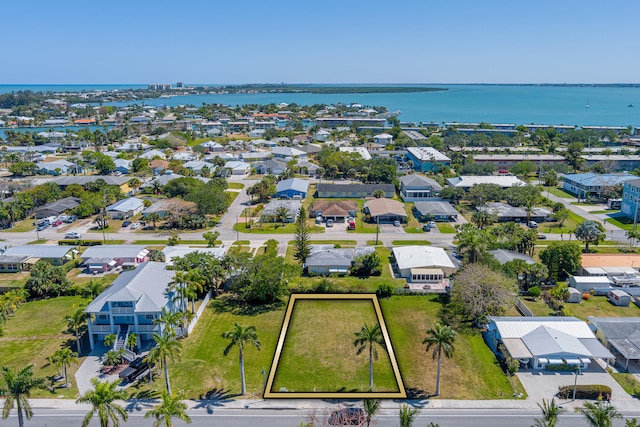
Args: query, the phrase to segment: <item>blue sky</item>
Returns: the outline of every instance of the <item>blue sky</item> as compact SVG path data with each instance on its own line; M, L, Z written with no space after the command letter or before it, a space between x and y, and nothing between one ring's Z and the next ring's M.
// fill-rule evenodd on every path
M640 82L640 38L635 20L640 14L640 1L555 0L511 1L471 0L361 1L357 0L285 1L112 0L108 1L13 1L0 4L3 40L0 84L140 83L157 82L218 83L565 83L585 83Z

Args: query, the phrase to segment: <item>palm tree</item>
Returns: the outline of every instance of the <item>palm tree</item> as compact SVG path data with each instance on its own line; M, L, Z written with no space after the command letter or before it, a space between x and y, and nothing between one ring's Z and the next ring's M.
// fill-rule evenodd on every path
M86 315L84 307L78 307L72 314L65 316L65 320L68 328L74 330L76 340L77 352L79 354L81 354L81 345L79 332L86 322Z
M170 311L165 308L162 308L161 313L159 317L153 320L154 324L160 325L161 329L161 335L175 335L176 333L175 328L181 326L183 322L182 318L182 314L179 312L174 312Z
M188 281L189 271L176 271L174 278L169 284L167 289L169 292L173 292L172 298L173 302L180 299L180 311L186 311L185 298L185 294L186 282Z
M379 323L372 326L365 324L360 331L355 333L354 347L357 347L357 355L361 354L368 346L369 352L369 387L372 391L374 386L373 379L373 359L378 359L377 349L375 345L376 344L384 346L384 340Z
M230 342L224 350L223 353L226 357L233 347L237 346L239 350L240 376L241 376L241 394L246 395L246 387L244 367L244 357L243 355L244 349L247 344L255 346L259 350L261 350L261 343L257 336L257 328L254 326L243 327L236 322L234 322L234 329L223 333L222 338L230 340Z
M399 415L400 425L402 427L411 427L419 411L418 409L409 407L409 406L405 404L400 407Z
M145 219L151 221L153 225L153 228L156 229L156 224L161 218L160 214L156 212L151 212L153 213L146 214Z
M130 333L127 337L126 347L132 350L136 347L138 342L138 338L136 334Z
M177 342L175 335L169 334L162 336L154 333L153 337L156 344L146 357L147 362L151 365L157 364L159 362L164 371L164 374L167 392L170 396L171 392L167 360L175 361L175 360L179 359L182 345L178 340Z
M429 329L427 332L427 337L423 340L423 344L427 344L426 351L429 351L433 347L432 359L435 360L437 357L437 367L436 388L435 395L440 396L440 384L441 362L442 353L448 358L452 358L453 348L453 343L455 339L456 332L449 326L436 323L434 328Z
M202 274L196 269L195 269L188 272L185 283L186 287L184 292L188 299L191 299L191 312L195 315L195 300L197 297L198 293L203 291L205 283L205 280Z
M45 382L43 378L33 378L33 365L29 365L17 372L13 372L6 366L2 368L3 379L6 387L5 391L2 418L7 419L15 403L18 414L18 421L19 427L24 427L24 415L27 419L31 419L33 412L30 404L28 400L31 390L34 388L43 386Z
M104 345L107 347L112 347L115 342L117 338L116 334L109 334L104 337Z
M621 419L623 415L607 402L599 401L595 403L587 402L581 407L575 409L575 411L581 413L586 418L587 422L590 427L613 427L613 419Z
M381 399L363 399L363 408L365 412L366 418L367 427L369 427L372 419L375 414L379 411L381 403Z
M108 381L101 381L96 378L90 378L94 389L86 392L80 398L76 400L76 403L90 403L92 407L91 411L87 414L83 420L82 427L87 427L92 419L93 415L97 413L101 427L109 427L111 421L115 427L120 425L120 417L123 421L127 421L128 415L125 409L121 406L115 403L116 400L125 400L128 394L123 390L117 390L119 381L110 382Z
M67 371L67 366L73 363L77 363L77 358L78 354L72 351L68 348L62 348L53 353L53 355L48 359L57 366L61 366L64 379L65 379L65 383L64 387L68 389L69 385Z
M166 427L173 427L172 418L177 418L191 425L191 418L186 414L187 405L180 401L178 397L169 394L164 390L161 397L162 401L151 409L145 414L145 418L155 417L156 420L153 424L154 427L160 427L164 425Z
M458 243L458 249L461 254L465 254L470 262L474 263L478 261L488 246L488 239L485 233L470 224L467 226L461 226L460 231L457 235Z
M554 398L550 402L543 398L542 404L538 404L542 412L543 416L534 420L535 422L533 427L554 427L557 425L558 417L565 410L556 405Z
M289 212L287 208L283 206L282 206L276 209L275 216L280 223L281 221L281 224L284 224L289 214Z

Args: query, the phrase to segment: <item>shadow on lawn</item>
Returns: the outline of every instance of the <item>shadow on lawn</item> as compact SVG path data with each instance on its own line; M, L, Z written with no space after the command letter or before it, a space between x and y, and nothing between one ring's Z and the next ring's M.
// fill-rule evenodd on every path
M208 413L213 413L214 407L223 407L225 403L229 402L234 398L241 395L237 394L230 393L229 390L223 389L214 388L199 396L198 403L194 407L194 409L206 408Z
M213 300L209 303L209 307L217 312L225 313L223 312L231 313L235 315L253 316L281 309L285 304L281 301L271 304L255 305L249 304L233 296L226 295Z

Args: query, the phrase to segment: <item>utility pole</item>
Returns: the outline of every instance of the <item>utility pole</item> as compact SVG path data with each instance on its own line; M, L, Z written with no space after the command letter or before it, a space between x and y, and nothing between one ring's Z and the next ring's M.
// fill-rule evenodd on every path
M239 216L236 216L236 231L237 243L239 244L240 239L239 238Z
M376 245L378 245L379 241L378 242L379 228L379 216L377 216L376 219Z

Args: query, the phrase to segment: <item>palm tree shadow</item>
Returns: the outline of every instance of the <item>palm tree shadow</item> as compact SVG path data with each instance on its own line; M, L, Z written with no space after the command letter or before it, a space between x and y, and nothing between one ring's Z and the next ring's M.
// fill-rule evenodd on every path
M148 409L154 406L154 400L159 397L157 391L149 390L144 390L132 393L128 400L129 403L125 406L126 412L140 411L144 409Z
M206 408L208 413L213 413L213 407L223 407L227 403L231 401L234 397L241 396L238 394L234 394L229 391L230 390L214 388L199 396L198 403L193 407L196 409Z
M280 301L274 303L258 305L249 304L233 296L222 296L222 297L215 299L210 302L209 307L217 312L226 313L230 313L236 315L249 316L253 316L277 310L283 307L284 303Z

